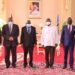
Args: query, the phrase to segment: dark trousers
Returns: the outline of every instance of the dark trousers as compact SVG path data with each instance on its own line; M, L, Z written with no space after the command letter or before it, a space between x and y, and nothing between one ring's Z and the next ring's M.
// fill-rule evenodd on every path
M5 60L6 66L9 66L10 64L10 52L11 50L12 58L12 64L13 66L16 62L16 46L12 47L13 46L6 46L5 49Z
M51 46L47 46L46 48L45 46L45 54L46 66L51 66L49 67L53 66L55 53L55 47ZM50 53L50 56L49 55ZM50 61L49 59L50 58Z
M69 61L70 67L73 67L74 57L73 58L74 49L74 45L71 46L67 45L69 46L64 46L64 66L67 66L67 64L68 52L70 53L70 60Z
M27 54L29 53L30 60L29 61L29 65L32 66L33 64L33 46L28 46L30 47L23 47L24 49L24 65L27 65Z

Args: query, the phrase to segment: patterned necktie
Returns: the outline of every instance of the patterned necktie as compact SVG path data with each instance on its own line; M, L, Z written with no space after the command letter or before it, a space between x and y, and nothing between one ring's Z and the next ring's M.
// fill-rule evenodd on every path
M28 33L32 32L31 31L29 26L28 29Z

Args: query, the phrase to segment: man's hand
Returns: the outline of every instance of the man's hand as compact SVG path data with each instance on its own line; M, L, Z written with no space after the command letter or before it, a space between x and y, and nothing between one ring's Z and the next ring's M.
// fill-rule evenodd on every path
M23 44L19 44L18 47L23 47Z
M2 49L3 45L0 45L0 57L2 54Z
M59 44L56 48L57 56L61 55L60 54L60 48Z
M40 46L44 48L44 45L42 45Z
M13 37L9 37L9 41L13 41L15 39Z
M57 50L57 56L61 55L60 54L60 50Z

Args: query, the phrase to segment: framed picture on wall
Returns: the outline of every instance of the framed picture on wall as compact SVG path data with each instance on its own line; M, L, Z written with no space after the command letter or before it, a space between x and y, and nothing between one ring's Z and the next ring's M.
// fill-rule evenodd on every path
M28 0L28 6L27 4L28 8L27 6L28 10L27 8L28 12L27 10L28 18L41 18L41 8L42 4L41 6L41 0Z

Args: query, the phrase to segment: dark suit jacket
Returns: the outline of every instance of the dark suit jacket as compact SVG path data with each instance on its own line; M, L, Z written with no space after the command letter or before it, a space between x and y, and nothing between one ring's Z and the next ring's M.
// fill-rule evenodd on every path
M61 44L62 42L64 46L68 46L69 45L74 44L74 40L75 30L75 26L72 26L72 30L73 31L69 32L68 27L67 25L63 27L61 37Z
M11 46L9 45L16 46L18 43L18 41L19 29L18 25L14 24L13 25L12 31L10 35L10 33L8 24L7 24L3 26L2 31L2 35L4 39L3 41L3 45L6 46ZM14 39L12 42L8 40L10 39L9 38L11 35Z
M22 29L21 34L21 44L24 44L22 45L26 47L29 46L34 46L32 45L36 44L36 32L35 27L31 26L31 31L30 35L27 31L27 29L25 25Z

